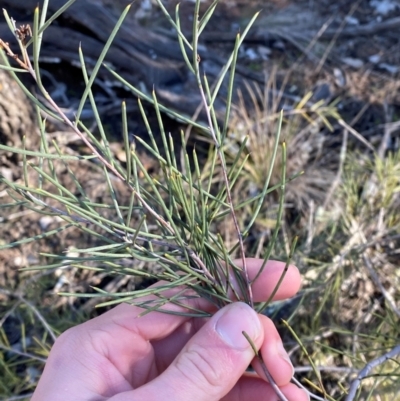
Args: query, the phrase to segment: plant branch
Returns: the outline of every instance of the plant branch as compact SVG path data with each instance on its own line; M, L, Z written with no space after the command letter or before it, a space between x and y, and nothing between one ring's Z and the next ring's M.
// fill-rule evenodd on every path
M57 104L41 84L37 77L37 73L31 65L26 63L19 59L17 55L13 53L8 43L6 43L0 39L0 46L6 50L7 55L14 59L21 67L28 71L38 85L42 94L49 104L59 115L67 126L71 128L91 151L93 155L97 157L100 163L106 167L113 174L124 183L127 185L130 190L134 192L137 197L149 213L156 218L158 222L172 234L176 234L170 224L157 213L154 210L143 198L139 192L126 179L101 153L78 128L66 115L62 109ZM24 48L25 54L23 58L29 60L26 48Z
M57 337L52 329L45 319L36 307L29 301L25 299L22 295L18 293L14 293L8 290L0 288L0 293L2 293L9 296L15 297L24 304L29 307L39 320L47 331L54 342L56 341Z
M248 294L247 294L249 299L247 301L252 308L254 308L254 303L250 280L248 274L244 249L243 238L240 230L233 203L231 193L229 180L227 175L226 164L222 153L221 146L218 141L216 136L210 111L208 104L199 73L198 74L198 83L201 96L204 106L206 113L209 126L209 131L215 144L218 156L221 163L222 170L224 182L226 189L227 198L230 211L235 228L238 238L239 244L240 254L242 262L242 270L245 276L246 283Z
M352 382L348 393L344 401L352 401L355 399L357 391L360 385L362 380L368 376L373 369L389 360L390 359L394 358L400 354L400 344L390 351L375 359L366 364L364 368L360 370L356 378Z
M1 344L0 345L0 349L5 351L8 352L21 356L31 359L39 361L43 363L45 363L48 361L44 358L42 358L29 353L20 351L16 349L6 347Z
M395 302L391 294L385 289L380 280L378 275L374 269L372 265L371 261L367 256L365 251L362 257L363 261L369 272L372 280L375 284L380 290L382 294L390 306L393 312L400 318L400 311L397 307Z
M242 333L252 348L255 354L257 359L259 362L268 381L275 392L278 396L280 401L289 401L286 397L282 392L278 386L270 373L267 368L262 358L262 357L249 336L244 330Z

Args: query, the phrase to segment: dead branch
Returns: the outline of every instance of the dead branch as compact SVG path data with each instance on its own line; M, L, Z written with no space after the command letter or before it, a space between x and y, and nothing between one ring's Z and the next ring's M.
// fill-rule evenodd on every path
M378 275L374 269L372 265L371 260L367 257L365 253L364 253L362 257L365 265L367 268L369 272L371 279L380 290L382 294L390 306L393 312L400 318L400 310L398 309L394 300L390 293L385 289L380 280Z
M378 366L384 363L388 360L394 358L400 354L400 344L390 351L379 357L371 361L362 369L360 371L355 380L353 380L348 393L344 401L354 401L358 388L360 385L362 380L371 373L372 370Z

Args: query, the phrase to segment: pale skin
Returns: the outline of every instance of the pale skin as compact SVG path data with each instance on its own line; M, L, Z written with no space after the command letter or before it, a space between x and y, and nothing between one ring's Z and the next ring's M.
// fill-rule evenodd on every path
M155 312L139 317L143 310L132 305L122 304L100 316L68 330L58 338L51 351L40 381L31 401L163 401L167 400L178 401L194 400L199 401L277 401L278 397L267 381L262 378L262 371L247 340L241 334L245 330L261 353L269 372L289 401L306 401L310 398L305 392L290 382L293 372L293 368L284 349L278 332L270 319L253 311L249 306L241 302L235 302L217 311L206 300L198 299L189 301L198 308L214 313L210 319L191 318ZM255 302L268 300L284 269L284 262L269 261L262 274L252 286ZM296 266L290 266L274 299L281 300L294 296L300 287L300 275ZM259 259L246 259L250 279L255 277L262 263ZM251 362L259 375L244 372ZM176 305L167 305L171 310L184 310Z

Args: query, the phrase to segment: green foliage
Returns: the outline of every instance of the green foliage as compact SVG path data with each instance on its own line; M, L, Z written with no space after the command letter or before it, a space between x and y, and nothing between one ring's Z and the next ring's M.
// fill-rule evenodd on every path
M202 76L198 40L215 8L215 3L198 19L200 2L196 2L194 14L193 40L190 44L179 28L179 4L176 9L176 21L166 14L177 31L184 61L197 82L209 124L206 128L180 116L159 104L156 91L147 95L125 81L104 62L109 48L129 10L129 5L119 19L91 73L87 71L83 51L79 49L83 77L86 85L74 121L69 120L49 95L42 83L39 61L41 33L46 29L45 10L35 9L32 41L26 42L22 32L17 35L23 58L16 61L35 79L41 93L51 106L51 113L76 133L91 151L91 156L70 156L49 140L41 112L48 112L48 108L35 98L41 134L40 150L17 149L23 157L23 184L2 178L14 200L39 213L58 216L65 222L60 228L40 235L46 237L73 226L98 238L98 246L76 250L80 256L72 258L68 255L48 255L52 263L32 268L38 270L59 268L67 264L81 268L90 267L102 272L118 275L139 275L166 282L163 287L124 293L109 293L99 288L94 288L95 293L74 295L112 299L101 306L122 302L138 303L141 307L151 310L157 309L168 301L181 304L183 299L166 299L163 293L169 289L184 285L221 307L232 300L226 295L229 289L234 291L237 300L242 299L253 306L253 301L245 263L243 239L256 219L269 187L269 178L258 196L236 204L232 202L231 191L243 168L242 156L244 147L238 152L237 161L228 166L223 148L229 121L237 56L238 50L254 19L237 39L235 46L213 89L209 87L206 77ZM126 161L125 167L112 154L92 90L99 68L106 68L139 98L139 105L150 141L136 136L132 142L129 137L125 103L122 103L122 122ZM195 150L187 151L183 134L166 133L161 114L164 110L195 126L212 139L211 159L214 165L208 170L202 169ZM110 203L98 205L90 198L81 182L77 178L79 163L100 163L108 190ZM222 239L215 231L216 223L230 218L236 228L237 240L232 249L227 249ZM220 128L213 104L225 79L229 80L224 123ZM136 150L137 145L142 145L159 163L160 175L156 178L148 173ZM152 104L156 113L162 146L160 150L141 102L141 98ZM93 110L100 137L96 137L80 118L87 99ZM236 216L242 207L256 204L253 220L244 231L239 227ZM119 199L115 187L115 180L121 181L131 194L128 207ZM57 171L60 163L67 169L75 188L64 188ZM12 56L12 49L3 43L3 62L16 79L20 70L11 68L4 50ZM223 172L223 179L220 185L210 185L216 168ZM240 294L233 289L229 274L231 270L240 284ZM140 300L147 292L156 295L157 299L149 304ZM138 261L157 265L157 269L136 267ZM3 248L20 245L36 238L30 238L7 244ZM179 141L183 160L177 160L175 146ZM283 195L286 177L282 168L281 191ZM33 46L33 66L29 60L30 42ZM104 209L114 211L112 219L103 214ZM241 258L242 267L234 260L238 253ZM190 315L204 315L203 311L191 311ZM279 134L278 130L274 152L278 149ZM74 169L70 164L72 160L79 160ZM284 160L286 152L284 145L281 153ZM11 27L14 22L5 14ZM1 144L3 150L14 151ZM267 258L273 247L272 243Z

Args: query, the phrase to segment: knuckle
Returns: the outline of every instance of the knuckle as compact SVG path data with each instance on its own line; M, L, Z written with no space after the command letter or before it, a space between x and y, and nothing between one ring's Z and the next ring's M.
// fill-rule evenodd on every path
M80 339L79 330L76 326L67 330L60 335L56 340L52 348L59 353L70 353L71 349L76 350L79 346L81 342Z
M209 353L209 351L201 347L191 347L191 349L184 353L181 358L178 358L176 366L180 373L186 377L196 385L196 387L204 388L205 385L208 388L214 388L217 390L221 387L224 370L219 363L215 363L216 359Z

